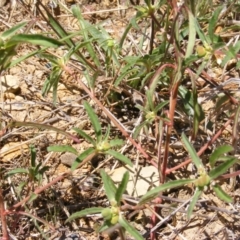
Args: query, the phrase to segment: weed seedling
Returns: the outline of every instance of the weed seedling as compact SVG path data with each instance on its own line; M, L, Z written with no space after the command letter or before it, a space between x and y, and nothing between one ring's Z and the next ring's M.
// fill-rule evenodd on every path
M117 188L114 183L110 177L106 174L104 170L101 170L101 176L103 181L104 187L106 194L111 206L109 208L105 208L97 207L85 209L79 212L72 214L67 220L67 222L71 221L78 218L91 214L101 213L102 217L103 217L104 221L103 225L98 229L98 232L101 232L108 229L108 228L116 226L120 233L120 236L124 236L126 231L131 235L137 240L142 240L144 239L138 231L132 226L128 222L124 217L120 210L120 205L123 193L125 192L129 178L129 173L127 172L124 174L121 182Z
M117 138L109 141L110 127L108 127L104 137L102 131L102 129L98 118L94 111L88 102L84 101L84 106L86 110L93 127L95 134L95 139L93 138L83 131L77 128L74 128L75 131L87 141L93 145L87 149L79 155L77 151L76 149L71 146L66 145L62 146L52 146L48 147L48 151L63 152L71 152L77 155L78 155L78 156L74 162L71 167L72 170L75 170L83 160L91 156L91 158L97 155L98 154L105 154L110 155L130 166L132 166L132 164L131 160L122 154L112 149L113 147L120 146L123 144L123 140Z

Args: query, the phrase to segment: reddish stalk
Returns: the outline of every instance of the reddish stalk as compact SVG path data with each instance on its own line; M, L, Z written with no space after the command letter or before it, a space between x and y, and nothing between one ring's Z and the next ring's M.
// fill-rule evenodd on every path
M181 70L182 72L181 56L179 56L179 53L178 48L176 43L175 45L175 49L176 55L177 65L173 65L176 70L177 71L172 84L170 95L170 103L169 116L170 122L171 124L166 126L167 128L166 139L165 144L165 148L161 170L160 179L160 183L164 183L165 182L167 165L169 152L169 146L171 133L174 121L174 117L176 104L177 100L178 88L181 80L182 74ZM173 0L169 2L172 6L173 10L173 16L175 20L173 26L172 32L171 35L171 39L174 40L174 29L177 29L177 23L178 9L176 0ZM151 218L152 226L152 227L156 226L157 221L158 221L157 217L154 213ZM150 236L151 240L155 240L156 238L156 231L152 232ZM160 197L156 198L154 202L157 203L161 203L162 199ZM158 207L154 207L154 211L157 213L160 209Z
M59 176L54 179L49 183L42 187L36 189L33 193L37 195L38 194L44 191L48 188L60 181L72 173L71 171L64 173L63 175ZM25 198L21 201L14 205L8 210L5 211L5 214L11 213L15 209L22 206L23 205L31 198L31 195Z
M207 148L215 142L222 133L225 128L231 123L232 119L234 116L233 114L230 118L214 136L211 140L204 145L197 153L198 156L201 156ZM190 159L188 159L186 160L182 163L172 168L168 169L166 169L165 173L166 175L171 173L171 172L175 171L180 168L185 166L191 162L192 160Z
M0 187L0 212L1 216L2 230L2 240L8 240L9 238L7 229L7 225L5 212L4 201L2 193L2 189Z

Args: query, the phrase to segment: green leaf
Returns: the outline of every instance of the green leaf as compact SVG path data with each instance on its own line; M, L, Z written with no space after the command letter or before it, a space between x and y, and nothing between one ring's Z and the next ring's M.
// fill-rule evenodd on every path
M108 221L104 221L103 225L96 229L95 231L98 233L102 232L106 230L110 227L112 226L110 222Z
M187 48L185 56L185 59L189 58L192 55L195 43L196 37L196 36L195 19L192 13L193 12L187 11L188 12L189 26L189 35Z
M87 112L94 129L95 135L96 133L96 137L98 144L102 139L102 135L101 126L98 118L91 106L90 106L88 102L84 101L84 106Z
M122 154L111 149L108 150L104 153L106 153L112 156L126 164L132 167L133 165L130 159Z
M200 168L204 168L202 163L195 150L189 141L184 133L182 133L182 141L184 146L190 155L192 160L198 169Z
M36 163L36 148L32 145L30 146L31 158L31 166L34 167L35 167Z
M118 87L122 80L126 77L133 74L138 71L136 67L135 66L135 65L140 58L141 57L125 57L123 60L124 64L126 61L126 65L121 69L121 72L120 72L118 77L114 83L114 86L117 87Z
M109 142L111 147L120 146L122 146L124 142L122 139L112 139L114 140L110 140L110 142Z
M182 180L176 180L168 182L160 186L153 189L148 192L143 196L141 198L139 201L138 205L141 205L146 203L152 200L157 197L160 193L160 192L164 191L168 189L174 188L180 186L182 186L186 184L191 183L195 181L194 179L184 179Z
M55 39L47 37L43 35L39 34L29 35L31 34L19 34L14 36L8 41L7 46L10 46L15 45L21 43L30 43L36 45L38 45L46 47L52 47L56 48L63 45L64 44L60 42Z
M55 152L68 152L72 153L76 155L78 155L78 153L76 149L71 146L67 145L52 145L54 146L50 146L46 149L50 152L50 151Z
M29 173L28 169L22 168L17 168L15 169L10 171L5 174L8 175L8 176L20 173L28 174Z
M45 172L49 170L51 168L49 166L45 166L43 167L39 170L39 174L41 174L41 175Z
M94 146L96 145L95 141L87 134L83 131L78 128L74 128L72 129L78 133L78 134L84 138Z
M232 166L238 161L235 157L232 157L232 158L224 162L210 171L209 174L208 174L211 179L214 179L223 174Z
M44 49L34 51L28 54L22 56L14 60L12 60L8 67L10 68L27 59L30 58L30 57L40 53L43 51L44 51L48 48L42 48Z
M103 181L104 187L107 197L110 202L112 202L116 201L115 197L117 190L117 189L112 180L103 169L102 171L101 169L100 173Z
M168 101L164 101L159 104L154 108L154 112L158 113L157 112L159 111L170 102Z
M55 66L61 68L60 63L61 61L59 60L61 59L53 55L44 53L39 53L39 57L44 58L51 62L52 68Z
M111 220L113 213L112 215L112 210L109 208L104 208L101 213L101 214L105 221Z
M72 10L73 15L78 19L80 27L82 31L81 31L85 42L89 40L89 35L87 30L89 26L89 25L92 26L89 23L83 19L79 6L75 5L73 5ZM91 43L88 43L86 46L88 54L89 54L96 65L96 66L100 67L101 65L97 56Z
M234 148L232 146L228 145L223 145L221 146L214 150L214 151L210 156L209 158L210 166L213 167L219 158L223 155L234 150Z
M125 172L123 176L122 180L117 189L116 195L115 198L116 202L117 200L117 202L119 206L122 196L122 195L125 191L126 190L129 179L129 172Z
M105 136L104 136L102 141L103 141L107 142L110 134L110 125L108 125L106 131Z
M190 204L187 211L187 217L189 220L191 216L194 208L202 192L203 191L199 188L196 188L196 190L192 199L191 200Z
M184 110L189 116L193 116L194 115L193 102L193 95L189 90L184 87L185 86L180 85L178 91L178 92L180 96L184 106Z
M124 217L120 215L119 218L119 223L130 235L134 237L135 240L144 240L144 239L140 233L129 223L127 221Z
M215 33L214 35L216 26L218 24L218 20L219 14L220 14L222 10L224 5L222 5L220 6L216 9L215 9L212 17L209 22L209 25L208 32L211 42L214 42L215 37Z
M56 87L58 86L58 83L60 79L62 72L62 70L58 68L55 69L54 68L49 77L46 81L45 80L42 90L43 97L44 96L49 92L52 87L53 87L53 101L55 105L57 99L57 97L56 99L57 91Z
M132 27L133 26L131 22L131 20L127 27L125 27L125 29L124 33L123 33L121 38L120 41L119 45L120 49L121 50L122 50L123 44L126 38L128 33ZM136 15L134 18L135 22L136 20Z
M91 155L93 155L94 157L95 153L95 149L90 147L90 148L87 149L78 156L73 163L71 167L72 172L73 171L78 167L79 163L80 163L85 159Z
M229 97L228 96L224 94L225 95L222 95L218 96L215 106L215 111L218 112L219 112L220 109L225 106L225 104L229 101Z
M133 75L136 71L136 68L132 68L134 69L130 69L127 71L122 71L121 74L120 73L114 84L114 86L119 86L120 84L123 80L123 79L129 75L131 75L131 72Z
M230 61L232 59L236 59L236 55L237 55L240 49L240 41L238 41L238 42L234 44L234 47L233 45L229 46L227 50L223 53L225 53L225 56L223 60L222 61L221 66L225 66L229 60Z
M194 20L195 24L195 28L200 39L201 39L202 43L206 43L205 42L209 44L211 43L208 38L207 38L205 34L200 27L200 26L196 18Z
M219 199L220 199L228 203L231 203L233 201L231 197L224 191L222 189L219 185L215 184L217 185L214 185L212 186L214 191Z
M204 119L204 111L203 111L201 106L198 102L198 93L194 82L193 87L192 93L193 97L193 102L194 112L194 116L193 133L193 138L194 140L197 135L197 134L199 127L200 122Z
M68 37L68 34L61 25L52 15L44 5L43 5L40 0L36 5L37 8L40 13L48 23L55 32L60 38L63 38ZM72 39L67 39L66 38L65 43L70 47L74 46ZM45 11L44 13L42 9L46 10Z
M151 94L150 90L147 90L146 93L147 100L146 105L146 110L145 108L146 112L148 110L153 111L154 109L153 98L153 94Z
M0 37L4 40L10 37L16 33L16 32L27 24L27 22L23 22L21 23L20 23L5 31L0 35Z
M138 136L142 128L150 122L147 120L144 121L136 127L134 133L133 132L133 137L135 140Z
M66 223L71 221L77 218L80 218L89 214L92 214L101 213L101 211L105 208L99 207L94 207L92 208L84 209L84 210L77 212L76 212L69 217L65 222Z

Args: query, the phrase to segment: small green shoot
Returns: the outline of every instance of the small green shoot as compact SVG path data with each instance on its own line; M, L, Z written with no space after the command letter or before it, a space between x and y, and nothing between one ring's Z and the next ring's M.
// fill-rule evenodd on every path
M34 146L30 146L31 158L30 167L28 168L17 168L6 173L8 174L5 175L9 176L17 174L27 174L28 176L28 180L31 182L37 182L40 184L42 180L43 174L50 168L47 166L42 166L42 163L38 163L37 165L36 158L36 150Z
M193 162L198 170L198 175L197 179L186 179L171 181L164 184L151 190L142 197L139 202L139 205L145 204L157 197L160 193L160 192L177 187L182 186L189 183L193 183L196 187L194 195L188 209L187 215L189 219L190 218L194 208L202 192L206 190L206 187L210 186L216 194L218 198L226 202L232 202L231 197L225 192L221 188L216 182L215 180L224 173L237 162L237 158L230 156L224 158L224 162L219 165L215 167L207 173L202 163L195 150L183 132L182 137L183 143L186 149L189 153ZM212 167L218 160L220 160L222 155L228 152L232 151L232 147L228 146L221 146L215 150L210 157Z
M142 240L144 239L141 235L124 217L120 210L122 196L126 189L129 178L129 173L127 172L124 174L121 182L118 187L116 187L112 180L106 173L104 170L101 170L101 176L103 181L104 187L106 194L111 206L110 208L95 208L97 207L82 210L73 214L68 218L66 222L72 221L73 220L77 218L80 218L89 214L101 213L104 221L103 225L102 225L98 231L102 231L105 230L110 227L114 226L118 224L137 240Z
M88 102L84 101L84 106L87 112L89 119L92 124L94 130L95 136L95 138L93 138L87 134L83 131L77 128L73 129L82 137L87 141L92 144L92 147L90 147L84 151L80 154L77 153L77 150L70 146L52 146L48 147L48 151L61 152L71 152L77 155L79 155L78 156L72 165L71 170L75 170L81 162L85 159L90 156L94 156L98 154L101 154L110 155L126 164L127 164L132 167L132 163L130 159L122 154L111 148L115 147L120 146L124 143L121 139L113 139L109 140L110 128L111 127L108 127L105 135L103 135L102 130L102 128L99 120L96 114Z

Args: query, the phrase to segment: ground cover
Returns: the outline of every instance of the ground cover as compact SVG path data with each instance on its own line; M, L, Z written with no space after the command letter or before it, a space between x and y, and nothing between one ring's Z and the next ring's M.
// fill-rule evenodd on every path
M1 239L240 239L239 200L239 82L239 1L129 1L58 1L0 1L0 108L1 112L0 141L1 186L0 193Z

